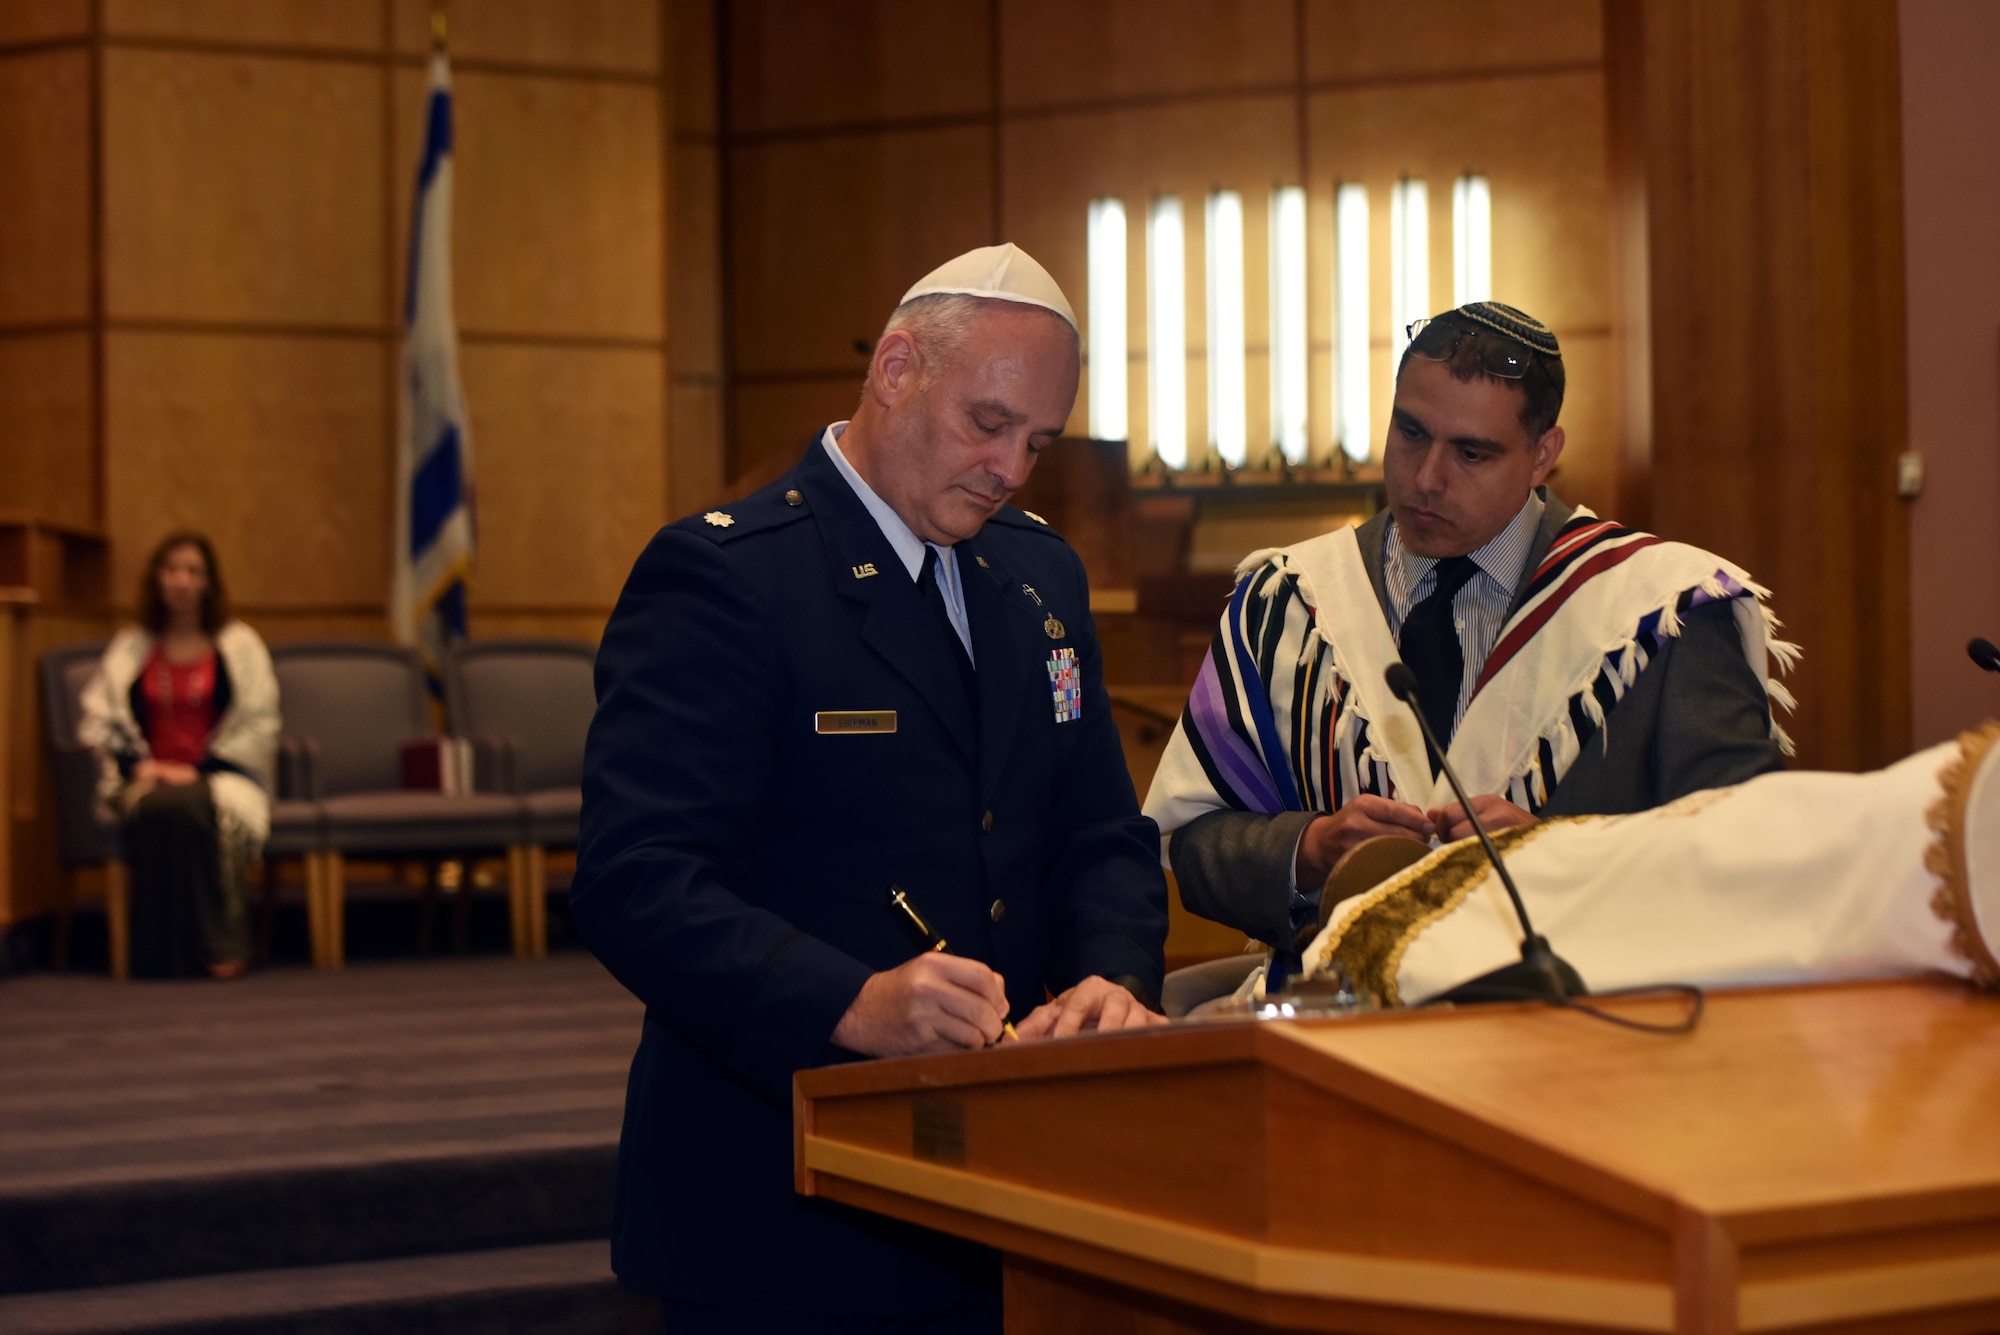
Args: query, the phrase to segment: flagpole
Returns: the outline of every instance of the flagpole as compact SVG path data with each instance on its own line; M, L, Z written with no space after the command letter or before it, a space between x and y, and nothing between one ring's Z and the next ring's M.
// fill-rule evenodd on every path
M442 4L435 4L431 11L431 37L434 51L441 50L446 46L447 24L445 9Z

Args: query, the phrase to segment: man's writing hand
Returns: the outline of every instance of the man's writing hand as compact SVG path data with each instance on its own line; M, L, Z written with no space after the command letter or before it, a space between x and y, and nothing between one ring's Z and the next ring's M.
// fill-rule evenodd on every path
M833 1044L872 1057L912 1055L982 1047L1000 1038L1008 1007L1002 977L976 960L929 952L897 968L871 975L832 1033Z
M1357 844L1369 838L1388 836L1413 838L1427 843L1434 831L1434 823L1424 811L1412 805L1365 793L1344 804L1339 811L1311 821L1300 841L1295 859L1295 885L1302 891L1322 885L1341 856Z
M1063 1037L1088 1029L1106 1031L1166 1024L1167 1018L1144 1005L1129 990L1101 976L1092 975L1031 1012L1018 1027L1018 1034L1024 1040L1046 1037Z
M1473 807L1489 833L1536 823L1536 817L1496 795L1484 794L1472 797ZM1455 802L1449 806L1430 810L1424 815L1441 839L1449 842L1471 837L1474 831L1462 805Z

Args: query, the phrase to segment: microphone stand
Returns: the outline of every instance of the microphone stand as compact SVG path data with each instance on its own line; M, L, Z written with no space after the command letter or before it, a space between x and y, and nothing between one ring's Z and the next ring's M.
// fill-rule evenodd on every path
M1537 996L1566 997L1588 995L1588 990L1576 970L1554 953L1547 939L1534 931L1529 914L1507 867L1447 757L1445 747L1436 736L1418 701L1418 683L1414 672L1398 660L1385 673L1388 686L1410 708L1506 892L1523 933L1520 961L1475 978L1437 997L1435 1001L1470 1004L1493 1001L1515 1001Z

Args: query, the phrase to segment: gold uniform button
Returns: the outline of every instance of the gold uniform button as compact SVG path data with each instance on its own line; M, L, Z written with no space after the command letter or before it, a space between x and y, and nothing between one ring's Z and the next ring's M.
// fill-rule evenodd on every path
M992 921L997 924L1003 920L1006 914L1006 906L1003 900L996 899L989 908L989 915Z
M803 493L796 489L789 489L783 497L788 506L797 507L803 504Z
M983 815L980 822L982 831L990 832L993 826L994 818L992 811L988 810Z

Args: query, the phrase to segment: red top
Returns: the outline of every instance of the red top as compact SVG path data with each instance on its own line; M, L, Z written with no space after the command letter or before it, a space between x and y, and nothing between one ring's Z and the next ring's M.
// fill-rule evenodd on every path
M207 756L206 742L214 723L214 698L216 679L216 657L212 650L196 661L182 665L168 661L156 647L141 673L141 687L148 712L148 741L155 759L197 765Z

